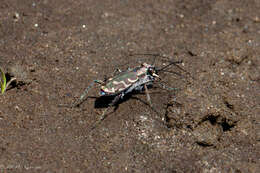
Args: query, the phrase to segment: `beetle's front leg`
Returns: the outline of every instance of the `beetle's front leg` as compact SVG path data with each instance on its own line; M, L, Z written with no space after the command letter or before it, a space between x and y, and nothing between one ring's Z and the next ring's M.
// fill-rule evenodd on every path
M146 84L144 84L145 92L147 97L147 101L148 101L151 107L152 107L151 99L149 93L148 89Z
M151 102L151 100L149 92L147 86L147 84L144 84L145 91L147 98L147 100L149 103L150 108L158 114L161 114L159 113L158 113L154 107L153 106Z

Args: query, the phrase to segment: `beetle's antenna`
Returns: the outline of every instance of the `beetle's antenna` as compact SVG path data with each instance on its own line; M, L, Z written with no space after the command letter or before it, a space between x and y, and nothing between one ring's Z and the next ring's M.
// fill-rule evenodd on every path
M171 62L167 65L166 65L163 67L159 69L157 69L157 72L162 71L172 65L176 66L177 67L183 71L185 72L187 71L183 69L177 65L175 65L183 62L181 61L175 61Z
M152 62L152 66L156 65L155 64L156 57L155 55Z
M170 61L170 63L169 64L165 66L160 69L156 70L158 71L162 71L168 67L172 65L173 65L190 76L193 80L194 78L190 73L179 66L176 64L183 63L182 59L181 61L177 61L173 62L175 61ZM169 62L169 58L168 60L167 55L161 54L157 54L157 56L167 59Z
M161 77L160 80L156 82L160 87L159 88L170 91L179 90L179 88L176 88L170 87L165 84L168 84L164 81L162 81Z
M161 70L161 72L165 72L177 75L177 76L184 77L184 76L177 72L165 70Z
M129 56L136 56L140 55L147 56L154 56L154 58L152 62L153 67L154 66L156 57L161 55L159 54L145 53L144 54L138 53L136 54L129 54Z
M166 58L167 56L163 54L156 53L152 54L154 53L146 53L142 54L136 53L138 54L130 54L129 56L143 55L146 56L154 56L153 62L152 65L154 65L155 61L156 58L154 57L159 57ZM185 72L188 73L187 71L176 65L176 64L183 63L183 61L170 61L170 62L169 64L165 66L160 69L157 69L157 71L160 71L172 65L173 65Z

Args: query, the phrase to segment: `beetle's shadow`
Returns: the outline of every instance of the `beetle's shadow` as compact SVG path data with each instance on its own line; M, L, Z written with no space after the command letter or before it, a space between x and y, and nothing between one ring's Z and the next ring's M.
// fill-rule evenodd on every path
M114 97L108 96L99 96L101 97L96 97L95 99L94 108L104 108L109 107L109 105L112 101Z
M98 97L95 97L95 101L94 106L96 108L106 108L110 106L110 102L111 104L113 100L114 100L115 96L102 96ZM127 95L122 98L124 99L120 99L115 105L116 107L123 102L124 102L130 99L133 94L127 94Z

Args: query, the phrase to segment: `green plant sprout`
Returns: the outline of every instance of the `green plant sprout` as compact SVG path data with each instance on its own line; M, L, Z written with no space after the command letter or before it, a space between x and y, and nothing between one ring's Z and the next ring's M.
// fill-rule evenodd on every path
M1 94L5 94L4 93L9 85L10 85L12 81L16 80L16 78L11 78L7 83L5 74L2 69L3 68L0 68L1 76L0 84L1 86Z

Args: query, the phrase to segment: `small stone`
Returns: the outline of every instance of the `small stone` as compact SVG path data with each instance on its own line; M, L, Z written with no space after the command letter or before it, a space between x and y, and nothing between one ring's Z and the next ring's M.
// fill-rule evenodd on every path
M20 18L19 12L18 14L16 11L13 17L15 22L17 22Z
M253 21L257 23L260 22L260 20L258 16L257 16L255 17L254 17Z

